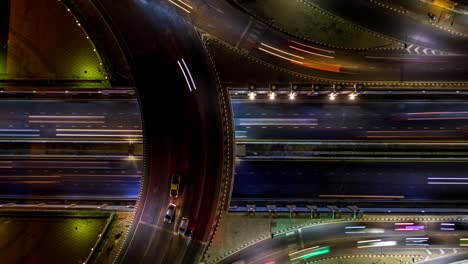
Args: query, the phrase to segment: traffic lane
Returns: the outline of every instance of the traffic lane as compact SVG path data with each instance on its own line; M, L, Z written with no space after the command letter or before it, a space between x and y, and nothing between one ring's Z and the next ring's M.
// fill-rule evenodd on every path
M294 62L296 57L289 57L272 49L258 46L262 42L275 48L286 49L286 52L293 53L298 57L297 51L289 51L289 36L277 31L264 24L252 20L245 14L234 8L223 1L212 1L208 4L194 1L194 7L203 6L195 11L199 12L192 17L192 21L205 31L227 42L232 46L249 52L250 55L283 68L305 74L326 78L352 80L397 80L401 81L422 80L434 81L439 80L466 80L466 62L461 61L462 67L458 59L452 62L453 58L448 59L442 67L434 67L425 57L415 60L411 58L398 61L401 55L388 55L388 59L393 63L386 62L383 66L380 62L366 60L367 54L361 54L354 56L337 54L334 60L329 60L325 62L320 58L314 57L303 63ZM218 25L225 25L221 29Z
M114 196L118 198L131 198L136 199L139 190L141 169L142 164L141 161L123 159L115 161L111 161L95 159L91 161L73 159L71 160L57 160L6 160L0 162L0 170L1 174L0 181L2 184L0 194L7 196L20 198L31 197L47 197L51 198L64 197L109 197Z
M134 63L135 78L143 113L146 145L148 149L145 153L147 159L141 197L141 205L136 212L134 224L131 228L118 263L165 263L166 258L184 249L159 245L163 239L156 240L164 231L158 221L164 214L167 207L170 176L173 172L168 155L185 151L177 136L184 130L201 131L199 140L203 148L191 148L188 158L192 161L177 160L172 162L183 164L204 163L199 165L200 170L190 173L197 185L198 195L190 198L203 204L195 214L199 220L202 239L206 242L215 220L213 216L218 200L216 196L222 156L219 151L210 152L214 149L222 149L220 114L215 78L208 67L204 49L200 42L200 38L189 23L186 13L169 2L121 1L117 4L113 1L101 0L99 5L104 7L107 13L112 14L113 21L120 32L125 32L124 39ZM159 83L172 84L158 90L158 96L154 96L155 80ZM172 259L171 263L194 262L179 255L177 259ZM198 116L198 123L190 119L194 113ZM153 259L152 252L158 252L158 257ZM197 104L196 110L190 107ZM186 74L193 76L185 79ZM133 26L138 24L138 31ZM198 210L198 206L191 209ZM168 101L171 107L167 108ZM127 21L136 22L131 24Z
M73 162L65 161L57 163L50 163L58 166L49 166L46 164L27 163L20 166L11 167L1 166L0 171L1 175L0 180L0 193L4 196L20 198L31 197L46 197L51 198L70 197L74 198L97 197L102 197L131 198L136 199L139 190L141 169L141 164L136 164L132 161L130 165L123 164L112 166L118 163L98 162Z
M80 137L88 138L92 137L131 138L131 136L138 139L141 137L141 118L139 110L138 103L134 100L90 101L32 100L3 100L0 109L2 114L0 114L0 136L12 138L57 137Z
M428 162L400 161L377 162L373 160L346 161L334 160L286 161L272 160L258 161L248 161L238 159L236 163L234 179L233 198L250 198L254 199L269 198L336 198L343 195L348 198L385 199L447 200L459 200L463 198L466 191L465 182L468 165L464 162L444 162L432 161Z
M1 197L21 199L35 198L54 199L87 199L92 198L96 200L103 199L136 199L138 195L140 183L139 179L120 177L116 179L109 177L93 179L79 180L73 180L69 179L65 180L50 177L48 178L39 178L19 180L15 179L10 181L0 180L1 185L0 188Z
M272 239L266 239L252 246L248 247L229 257L222 261L222 263L232 263L237 260L260 261L264 261L269 260L269 256L279 254L278 260L284 260L288 253L297 251L303 248L317 244L325 246L324 242L332 242L340 239L347 240L347 247L352 248L357 250L357 241L363 240L383 238L388 235L397 239L401 242L407 237L413 237L418 236L422 237L430 235L437 240L441 240L442 245L447 245L457 247L460 236L466 235L466 231L461 231L457 232L458 236L448 237L444 235L446 233L437 233L437 229L425 230L422 232L404 232L394 231L394 224L400 221L390 221L385 222L365 221L356 222L352 221L322 224L320 224L298 230L294 230L290 232L277 235ZM345 235L345 229L350 226L370 226L374 228L378 228L385 229L385 234ZM422 221L417 223L432 226L436 226L443 222L428 222ZM403 250L407 245L402 245Z
M461 101L381 101L375 102L359 101L359 96L354 103L345 98L338 97L335 102L325 98L321 99L302 101L298 99L295 101L280 99L274 101L268 100L233 100L234 123L236 127L236 138L241 139L393 139L464 139L466 135L464 128L467 122L468 104Z
M124 141L119 141L112 143L99 141L94 143L82 142L78 142L75 140L71 140L67 142L54 141L42 142L37 142L40 140L33 142L22 141L16 142L10 142L5 138L1 139L7 142L2 142L3 148L0 149L0 159L7 159L10 155L14 160L16 156L20 157L22 156L34 158L44 156L57 157L57 155L69 156L73 156L79 159L85 157L91 157L93 156L102 158L107 157L111 159L124 158L128 158L128 154L132 154L136 158L141 160L143 153L143 143L138 143L130 144Z
M432 56L422 57L406 54L406 50L401 54L389 52L376 54L368 52L350 54L341 52L334 53L332 59L313 56L299 52L290 47L292 43L290 37L271 28L266 25L252 22L242 34L238 40L247 39L231 45L248 52L249 55L281 68L290 70L307 75L318 76L322 78L352 80L395 80L401 81L422 80L432 81L443 80L465 80L468 66L463 58L455 56L450 57ZM221 65L216 65L224 71L231 72L233 66L229 62L225 64L221 61ZM248 34L251 27L255 27L259 25L255 30L255 34ZM249 35L257 36L254 40ZM215 35L222 39L223 35ZM203 28L204 24L199 26Z
M453 52L466 53L468 52L466 39L457 35L439 29L427 23L423 23L414 19L410 16L400 14L386 8L383 8L365 0L349 1L344 1L334 0L330 1L326 0L307 0L310 2L342 18L374 31L396 38L402 41L406 41L427 47Z
M342 127L325 126L321 127L315 126L291 126L278 125L274 126L240 126L236 127L236 139L240 142L245 139L250 140L256 140L260 139L271 140L369 140L446 140L467 140L467 133L461 128L450 129L437 127L433 129L424 128L418 129L412 126L403 128L393 127L387 130L377 129L380 127L373 127L366 131L364 127L357 127L353 129L346 126Z

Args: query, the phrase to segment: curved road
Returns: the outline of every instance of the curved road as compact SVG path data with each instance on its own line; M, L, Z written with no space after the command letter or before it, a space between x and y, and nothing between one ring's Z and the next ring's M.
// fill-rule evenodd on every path
M394 82L417 81L467 81L468 64L465 55L453 56L422 56L414 54L409 55L405 49L399 50L358 52L343 50L333 50L329 48L296 39L252 18L252 17L225 1L203 0L188 1L194 8L191 14L194 24L209 34L238 49L249 55L280 68L303 74L327 79L349 81L388 81ZM333 53L321 51L306 46L311 44L316 48L328 50ZM305 52L290 48L291 44L308 52ZM218 66L230 70L231 65L227 64ZM309 54L310 52L319 53L320 55ZM290 41L298 42L303 44L296 44ZM463 39L461 43L468 43ZM330 56L331 58L322 55Z
M401 254L406 251L411 252L420 251L421 255L428 254L426 250L430 250L442 248L453 253L453 248L463 253L462 249L459 245L459 238L467 235L467 227L466 222L449 222L454 225L456 230L450 231L441 231L441 222L435 221L430 221L386 220L379 221L364 220L359 222L347 221L314 225L289 232L276 235L271 239L269 238L261 241L252 246L245 248L221 261L219 263L233 263L234 261L243 260L247 263L291 263L288 253L295 257L302 254L293 255L291 254L300 250L314 246L330 246L330 253L322 256L309 259L316 261L321 258L346 255L377 254ZM396 245L392 247L381 247L357 248L357 241L369 240L380 239L383 241L396 241ZM417 231L404 231L394 230L397 222L411 222L415 225L419 225L423 226L423 230ZM416 245L418 243L408 243L406 239L412 237L426 237L428 246ZM371 234L376 230L384 233L377 233ZM361 226L366 228L348 228ZM454 257L448 255L448 259Z
M94 16L102 15L109 22L130 60L139 97L144 127L144 139L145 147L142 186L134 220L116 263L192 263L198 259L202 249L207 242L214 224L220 193L221 175L223 160L223 131L217 83L200 38L186 16L166 1L125 0L121 1L103 0L81 3L82 12ZM191 240L179 235L175 232L182 216L189 217L196 227ZM181 195L175 200L169 199L169 187L170 177L175 173L181 173ZM169 202L177 204L176 217L172 224L162 222Z

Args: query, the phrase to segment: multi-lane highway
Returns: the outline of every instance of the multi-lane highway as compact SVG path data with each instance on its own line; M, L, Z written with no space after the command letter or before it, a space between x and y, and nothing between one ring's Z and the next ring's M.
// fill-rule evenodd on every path
M231 263L242 260L246 263L303 263L303 261L315 261L325 258L347 255L368 255L389 256L398 259L398 255L414 255L414 259L418 261L434 258L433 254L440 254L438 261L433 263L447 263L444 257L453 258L453 254L464 253L460 238L466 237L468 227L464 221L428 221L422 220L418 221L398 220L389 218L381 221L369 221L355 222L351 221L320 224L287 232L262 240L253 246L244 249L224 259L221 263ZM320 254L311 254L313 248L327 248Z
M399 140L463 140L467 138L466 129L468 122L468 104L463 101L425 100L366 100L350 101L343 97L340 101L330 101L326 98L321 99L292 101L288 100L233 100L234 119L236 131L236 137L238 141L247 140Z
M0 107L0 140L6 148L0 151L0 193L2 198L75 199L136 199L138 195L142 168L142 153L141 148L142 140L141 121L138 103L134 100L101 100L97 101L69 100L44 100L2 100Z
M233 198L243 198L260 199L264 198L279 199L293 198L312 199L336 199L340 198L410 201L439 201L448 200L455 201L464 199L468 182L468 166L465 160L457 162L452 162L440 160L424 160L414 161L402 159L382 160L371 159L349 160L342 160L338 158L333 160L323 160L317 159L289 161L267 160L251 160L237 159L233 194Z
M431 150L434 156L430 158L419 153L405 155L403 151L392 153L385 149L378 158L374 152L365 152L358 158L359 151L350 151L341 153L338 147L331 149L327 157L320 157L319 152L313 153L314 148L310 148L308 154L287 156L287 150L293 151L293 145L299 143L304 144L327 141L328 144L341 144L348 142L357 145L373 142L388 147L403 140L407 142L423 142L431 139L433 144L444 142L464 142L466 138L466 121L468 117L468 104L462 101L426 100L362 100L358 102L319 100L298 100L294 101L288 100L233 100L233 107L237 144L253 142L257 144L289 144L289 148L281 148L281 152L266 146L261 154L251 151L237 158L233 195L234 198L260 199L264 198L279 199L291 198L308 199L336 199L340 198L415 201L452 201L463 200L465 190L468 168L464 157L457 156L456 150L443 157L437 155L437 149Z

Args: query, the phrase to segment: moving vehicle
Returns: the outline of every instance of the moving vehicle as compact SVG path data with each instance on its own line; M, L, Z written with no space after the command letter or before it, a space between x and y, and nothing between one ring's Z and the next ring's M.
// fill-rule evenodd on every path
M172 223L171 222L173 221L175 213L176 207L176 205L171 203L168 206L164 220L164 222Z
M178 233L184 235L186 233L189 222L189 219L187 217L183 217L181 221L178 229Z
M171 178L170 194L170 198L171 197L177 198L179 194L180 176L180 174L174 174Z

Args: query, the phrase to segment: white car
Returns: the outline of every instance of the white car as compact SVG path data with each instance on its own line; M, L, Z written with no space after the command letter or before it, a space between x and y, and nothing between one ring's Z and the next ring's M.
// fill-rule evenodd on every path
M175 214L176 206L175 204L170 203L168 206L164 220L164 222L166 222L171 223L173 220Z
M184 235L186 233L189 222L189 219L185 217L183 217L181 221L178 229L178 233Z

